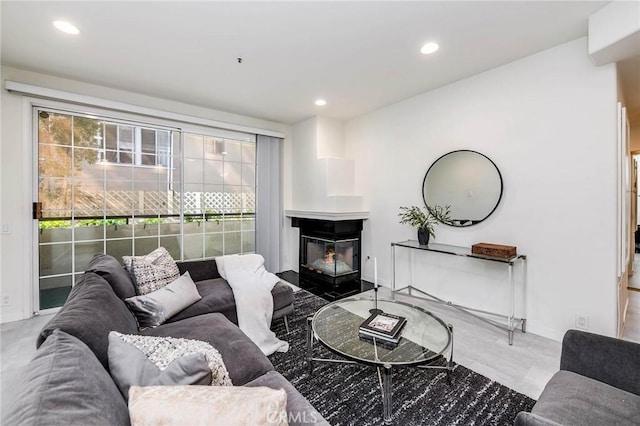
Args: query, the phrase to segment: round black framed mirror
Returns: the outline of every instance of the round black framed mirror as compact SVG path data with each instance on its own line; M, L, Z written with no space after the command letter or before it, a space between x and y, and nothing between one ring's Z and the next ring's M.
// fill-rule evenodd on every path
M424 202L427 207L442 206L449 206L451 223L446 224L457 227L471 226L481 222L491 215L497 207L501 199L503 191L503 182L501 173L493 161L486 156L478 152L470 150L457 150L446 154L437 159L429 168L425 176L422 189Z

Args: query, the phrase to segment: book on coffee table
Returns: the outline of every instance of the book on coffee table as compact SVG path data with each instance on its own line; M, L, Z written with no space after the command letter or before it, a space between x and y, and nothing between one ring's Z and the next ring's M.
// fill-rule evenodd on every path
M379 313L374 313L361 324L359 328L359 334L364 337L374 337L391 342L397 343L399 341L400 333L406 322L406 318L401 316L381 312Z

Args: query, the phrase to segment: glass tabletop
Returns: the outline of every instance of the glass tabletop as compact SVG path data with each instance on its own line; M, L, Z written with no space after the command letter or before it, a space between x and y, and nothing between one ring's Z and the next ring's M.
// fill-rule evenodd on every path
M391 245L396 246L435 252L452 255L479 259L503 263L513 264L518 259L526 259L526 256L522 254L518 254L510 258L506 258L477 254L472 252L472 248L468 247L455 246L451 245L434 243L430 243L427 245L422 245L417 241L411 240L400 242L392 242Z
M451 345L451 331L441 319L429 312L419 307L397 301L379 299L377 307L386 313L405 317L407 322L401 333L401 340L395 345L384 342L359 338L359 325L370 316L369 310L374 308L374 300L370 297L358 295L331 303L321 308L312 319L312 326L316 336L321 343L332 351L348 359L374 365L417 365L431 361L444 352Z

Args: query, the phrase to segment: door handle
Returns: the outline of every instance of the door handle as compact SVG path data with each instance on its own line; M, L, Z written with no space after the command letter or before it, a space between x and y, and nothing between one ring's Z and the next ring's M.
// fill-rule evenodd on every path
M33 211L32 209L33 215L33 219L42 219L42 203L40 202L34 202L33 205Z

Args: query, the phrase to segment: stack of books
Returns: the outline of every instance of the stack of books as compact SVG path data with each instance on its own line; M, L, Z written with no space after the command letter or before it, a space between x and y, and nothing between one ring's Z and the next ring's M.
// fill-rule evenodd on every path
M397 344L401 337L401 331L406 323L406 318L382 312L378 313L374 313L361 324L359 328L359 337L369 340L375 339L382 342Z

